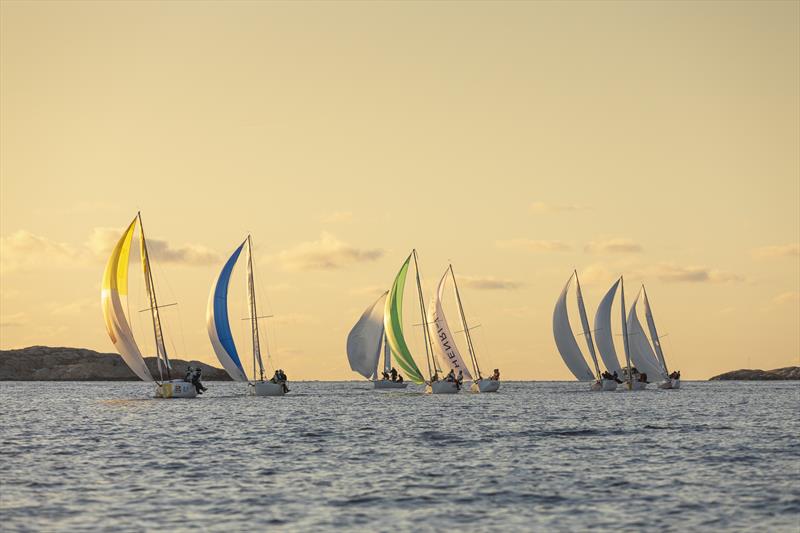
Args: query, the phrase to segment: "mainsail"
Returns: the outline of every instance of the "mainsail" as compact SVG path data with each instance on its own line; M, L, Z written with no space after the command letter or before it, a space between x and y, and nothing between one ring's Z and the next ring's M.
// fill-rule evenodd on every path
M233 380L238 381L247 381L247 377L236 348L233 338L229 322L227 299L228 295L228 288L233 269L246 242L243 242L228 259L218 277L213 284L208 302L206 318L208 335L218 359Z
M594 338L607 371L613 374L616 371L621 378L623 373L618 360L613 340L613 333L611 327L611 312L612 306L620 280L618 279L611 287L599 304L595 317L594 326L595 333Z
M377 378L377 369L381 351L381 343L384 336L384 326L383 315L385 306L384 302L389 291L386 291L371 305L364 312L349 334L347 340L347 353L351 369L368 379Z
M627 323L627 329L631 352L630 356L635 367L641 372L647 373L649 377L659 376L666 379L667 374L661 367L648 341L645 333L637 316L636 309L639 296L637 296L628 314Z
M443 365L457 372L462 370L464 379L471 381L473 378L457 347L454 337L447 322L442 305L442 297L450 267L448 267L440 281L427 313L427 318L430 335L433 340L433 351L439 358Z
M571 327L569 321L566 302L567 293L574 274L569 279L564 288L558 300L554 309L553 320L553 332L556 344L559 352L566 365L579 381L592 381L596 379L586 362L576 341Z
M386 302L384 314L384 324L387 341L398 365L411 380L417 383L423 383L424 379L419 369L413 359L403 333L402 314L403 293L408 269L413 253L406 260L399 271L393 284Z
M117 350L134 373L144 381L153 381L153 377L147 367L135 340L124 310L123 299L127 299L128 289L128 267L131 243L138 218L138 214L131 223L115 247L105 269L101 294L101 304L108 333L111 340Z

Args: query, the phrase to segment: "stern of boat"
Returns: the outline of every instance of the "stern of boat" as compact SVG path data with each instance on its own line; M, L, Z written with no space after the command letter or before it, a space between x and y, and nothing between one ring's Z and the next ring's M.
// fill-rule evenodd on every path
M374 380L374 389L404 389L408 386L407 382L400 382L388 380Z
M271 381L260 381L256 382L248 382L248 391L249 395L258 396L282 396L286 394L282 383L275 383Z
M195 398L197 395L196 389L192 383L182 380L173 380L169 381L163 382L161 384L155 383L155 397L164 399L179 398Z
M426 384L425 393L428 394L455 394L459 392L459 388L457 383L449 381L437 381Z
M481 379L472 383L470 388L471 392L478 393L487 393L496 392L500 389L500 384L499 380Z

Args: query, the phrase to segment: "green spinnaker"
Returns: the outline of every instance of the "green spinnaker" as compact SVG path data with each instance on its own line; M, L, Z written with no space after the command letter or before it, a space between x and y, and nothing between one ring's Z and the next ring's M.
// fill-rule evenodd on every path
M403 294L406 278L411 257L410 255L401 268L394 282L385 304L384 323L386 338L394 356L394 360L413 382L420 384L425 382L419 369L413 359L404 337L402 323L402 312Z

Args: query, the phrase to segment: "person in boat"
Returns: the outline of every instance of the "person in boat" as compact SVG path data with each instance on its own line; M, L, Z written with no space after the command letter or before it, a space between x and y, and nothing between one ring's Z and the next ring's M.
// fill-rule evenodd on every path
M391 377L391 381L395 382L397 379L398 372L397 371L393 366L390 371Z
M289 391L287 384L288 379L285 373L282 369L278 369L279 375L279 382L282 385L284 393L288 393Z
M649 383L648 379L647 378L647 374L645 373L640 373L639 376L639 381L645 383Z
M190 364L187 368L184 379L185 383L186 382L192 383L193 368Z
M397 379L397 383L403 383L404 380L403 379L402 374L401 376L398 372Z
M455 374L453 369L451 369L445 378L445 381L451 382L455 382L456 381Z
M681 379L680 378L680 371L674 371L669 375L670 379L677 380Z
M202 385L201 378L202 370L200 367L196 367L191 375L191 382L195 387L197 394L201 394L208 389Z
M490 380L495 381L499 381L500 377L500 373L499 369L495 368L491 377L490 376Z
M460 368L458 375L455 380L458 389L460 390L463 382L463 372Z
M388 381L390 379L389 374L388 372L384 371L382 371L382 380Z
M616 371L615 370L611 376L611 378L619 384L623 383L621 382L623 381L619 379L618 372Z

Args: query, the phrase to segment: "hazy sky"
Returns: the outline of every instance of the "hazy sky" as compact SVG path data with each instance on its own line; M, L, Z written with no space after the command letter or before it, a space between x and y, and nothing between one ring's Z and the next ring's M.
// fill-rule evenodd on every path
M400 2L396 3L156 2L2 2L0 9L0 268L0 344L4 349L35 344L76 346L111 352L99 305L101 276L110 248L140 208L152 244L160 301L180 305L163 311L176 356L216 362L204 326L209 288L225 259L250 231L256 245L261 308L269 314L267 338L275 361L294 379L355 379L344 354L346 335L363 310L388 286L412 247L418 248L427 299L451 259L475 334L480 361L511 379L571 379L556 350L551 331L553 306L573 267L580 273L590 314L618 274L625 274L628 303L645 282L670 365L694 380L739 367L776 368L800 363L800 2ZM130 313L142 346L153 353L140 287L134 283ZM245 316L243 268L233 278L231 317ZM411 287L407 288L407 332L419 349L419 320ZM245 322L232 324L241 353L249 354ZM580 325L571 299L573 328Z

